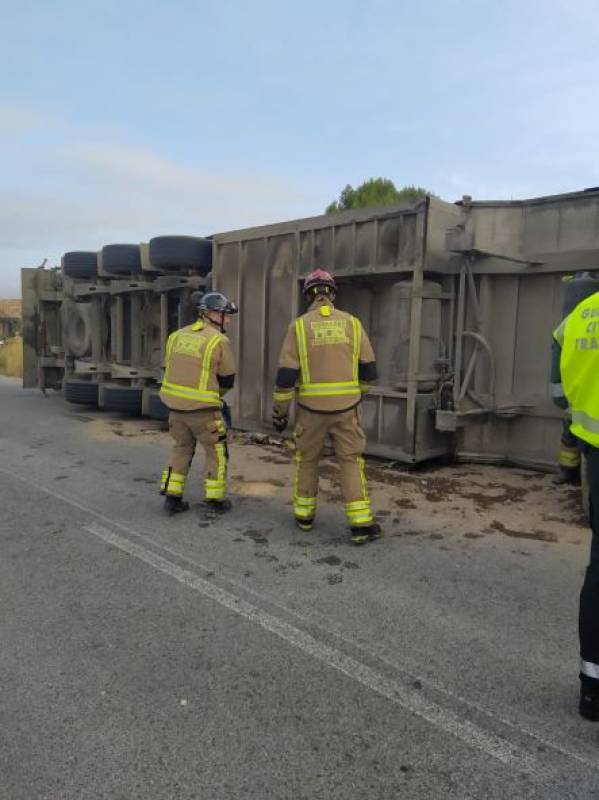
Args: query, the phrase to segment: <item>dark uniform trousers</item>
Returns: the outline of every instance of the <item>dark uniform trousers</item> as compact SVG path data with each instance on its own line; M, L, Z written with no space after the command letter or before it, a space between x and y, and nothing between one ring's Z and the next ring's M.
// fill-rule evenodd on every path
M589 481L590 507L592 536L590 556L590 562L587 568L580 597L579 628L581 652L581 660L599 665L599 449L584 443L583 447L586 457Z

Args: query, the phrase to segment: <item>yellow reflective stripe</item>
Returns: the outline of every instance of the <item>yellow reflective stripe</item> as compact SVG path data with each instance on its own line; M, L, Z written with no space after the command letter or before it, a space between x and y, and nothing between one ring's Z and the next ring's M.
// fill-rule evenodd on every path
M205 482L205 498L209 500L223 500L226 492L226 482L214 481L207 479Z
M169 469L165 469L162 474L161 487L161 491L171 495L181 496L184 490L187 476L185 474L172 472L169 473Z
M360 382L359 384L360 390L362 393L366 393L370 391L372 387L371 386L370 384L365 384L367 383Z
M164 394L185 399L196 400L200 402L220 404L220 397L218 392L209 390L203 391L197 390L190 387L171 383L167 381L163 381L161 385L161 390Z
M223 444L216 444L215 447L216 454L218 467L217 478L218 481L224 483L226 477L226 473L227 463L225 445Z
M293 399L295 394L295 390L285 391L286 392L275 391L273 394L273 400L276 402L282 402Z
M201 390L206 390L209 382L212 358L214 350L223 337L218 333L209 339L204 354L201 377L198 388Z
M300 386L299 391L299 396L332 396L355 395L361 395L359 383L353 382L331 383L322 383L308 384Z
M317 498L303 497L295 496L294 502L296 505L311 508L315 508L317 504Z
M558 460L559 465L569 468L574 468L580 466L580 455L577 448L568 448L563 446L560 448Z
M303 519L311 519L314 517L317 505L316 498L304 498L296 497L294 500L294 513L296 517Z
M354 381L358 382L359 357L361 346L361 325L359 321L356 317L352 317L353 339L353 377Z
M365 463L364 459L360 456L358 456L357 459L361 482L363 495L363 499L369 503L370 502L367 489L367 485L365 471Z
M310 381L310 377L307 353L307 345L305 329L302 318L298 318L295 323L297 347L300 361L301 379L303 384L308 384Z
M354 511L363 510L370 507L370 500L361 500L348 503L345 506L346 511Z

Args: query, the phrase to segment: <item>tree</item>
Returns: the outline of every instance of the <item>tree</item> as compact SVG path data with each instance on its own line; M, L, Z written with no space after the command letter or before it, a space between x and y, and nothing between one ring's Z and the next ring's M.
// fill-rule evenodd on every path
M332 202L326 209L325 214L331 214L350 209L391 205L401 203L413 203L431 193L422 187L406 186L398 190L392 180L380 177L367 179L359 186L355 188L348 184L341 192L338 200Z

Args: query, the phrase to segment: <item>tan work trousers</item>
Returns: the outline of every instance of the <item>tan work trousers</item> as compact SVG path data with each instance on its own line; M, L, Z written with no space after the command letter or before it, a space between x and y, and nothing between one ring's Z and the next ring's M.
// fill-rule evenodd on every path
M361 423L361 410L358 406L347 411L331 414L316 413L303 408L298 408L295 432L296 462L296 473L294 491L294 514L300 520L312 519L317 511L318 467L327 433L331 437L336 458L340 468L341 488L348 522L351 527L370 525L373 521L365 474L363 454L367 442Z
M161 493L172 496L181 497L184 491L187 477L198 442L203 446L205 454L205 499L220 500L225 498L228 461L227 430L221 411L213 408L187 412L169 411L169 430L174 442L170 456L169 463L162 476Z

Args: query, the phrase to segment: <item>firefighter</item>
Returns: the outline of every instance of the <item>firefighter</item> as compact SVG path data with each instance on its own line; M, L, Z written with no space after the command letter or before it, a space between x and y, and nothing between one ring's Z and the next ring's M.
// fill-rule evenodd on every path
M305 532L312 528L317 507L318 467L326 435L330 435L341 473L341 486L352 543L361 545L382 535L381 527L373 521L364 468L363 454L366 442L361 422L361 398L376 377L375 354L358 318L335 308L336 285L332 276L320 268L307 276L303 288L303 295L309 307L307 312L290 325L282 348L273 399L273 425L280 433L287 427L289 406L297 391L296 427L294 432L296 468L294 491L294 509L296 524Z
M569 405L571 417L570 431L578 440L586 457L589 480L591 539L590 558L580 596L579 625L581 668L580 674L581 688L579 710L581 715L590 720L599 721L599 290L578 303L554 332L554 350L559 356L558 368L553 363L552 378L552 395L559 406Z
M198 321L171 334L167 343L164 374L160 394L161 399L169 409L169 430L174 441L168 465L162 474L161 494L165 495L164 508L169 515L187 511L190 505L182 499L187 477L194 455L197 441L201 443L205 452L205 505L212 510L221 512L231 509L231 502L225 497L228 460L227 431L222 411L223 397L234 385L235 364L230 342L224 332L231 316L238 313L236 305L220 292L208 292L195 298L199 315Z

